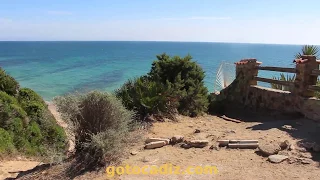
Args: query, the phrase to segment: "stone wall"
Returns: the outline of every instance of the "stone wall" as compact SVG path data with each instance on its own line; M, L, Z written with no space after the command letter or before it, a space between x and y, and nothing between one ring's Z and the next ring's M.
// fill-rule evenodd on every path
M307 89L308 85L311 85L316 82L316 78L311 75L312 69L316 66L308 64L297 64L297 75L292 92L268 88L257 86L257 82L253 78L258 75L258 71L257 67L261 64L254 59L246 59L236 63L236 79L228 87L221 91L217 98L219 100L225 100L231 103L239 103L256 111L263 110L272 110L285 113L299 113L310 119L320 121L320 100L309 96L313 96L313 92Z

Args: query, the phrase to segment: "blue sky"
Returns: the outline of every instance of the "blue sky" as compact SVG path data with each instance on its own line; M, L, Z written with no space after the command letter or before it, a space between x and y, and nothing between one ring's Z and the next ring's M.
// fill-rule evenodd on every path
M166 41L231 42L254 43L301 44L320 44L320 4L320 0L156 0L56 0L51 2L43 0L0 0L0 40L93 40Z

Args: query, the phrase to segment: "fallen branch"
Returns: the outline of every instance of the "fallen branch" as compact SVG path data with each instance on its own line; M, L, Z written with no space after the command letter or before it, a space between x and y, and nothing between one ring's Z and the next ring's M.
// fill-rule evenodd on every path
M237 123L241 123L242 121L235 119L227 117L224 115L219 117L223 119L224 119L224 120L233 122Z

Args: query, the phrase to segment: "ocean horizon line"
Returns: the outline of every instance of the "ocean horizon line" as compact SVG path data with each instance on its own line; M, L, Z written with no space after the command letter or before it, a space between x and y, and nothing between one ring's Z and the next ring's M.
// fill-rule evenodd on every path
M244 44L263 45L275 45L296 46L307 45L300 43L302 44L296 43L298 44L278 43L272 43L254 42L233 42L215 41L176 41L158 40L0 40L0 42L143 42L157 42L162 43L160 42L167 43L209 43L228 44ZM320 44L314 44L312 45L320 46Z

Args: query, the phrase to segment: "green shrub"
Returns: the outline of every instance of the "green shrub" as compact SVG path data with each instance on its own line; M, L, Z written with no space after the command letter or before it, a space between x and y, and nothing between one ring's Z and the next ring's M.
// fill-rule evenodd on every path
M0 91L3 91L10 95L16 95L18 91L19 87L19 85L17 81L12 77L7 74L6 73L3 69L0 68Z
M46 105L42 98L35 92L32 90L28 88L21 88L19 91L18 100L21 105L26 112L27 112L28 116L35 118L41 118L43 113L46 108Z
M157 55L157 60L153 62L151 70L149 74L148 74L152 80L166 84L173 88L173 92L177 95L179 95L179 103L178 110L180 114L191 116L196 116L207 110L208 102L207 95L208 97L208 90L204 85L204 81L205 74L201 67L197 63L192 61L192 57L189 55L182 58L178 56L171 57L165 54Z
M147 77L143 76L144 77L137 78L133 80L129 80L119 89L115 91L116 96L121 99L124 106L130 110L133 110L138 113L140 119L142 119L148 115L160 115L156 117L166 117L174 120L174 114L177 107L177 103L178 102L174 101L173 94L171 88L161 83L149 80Z
M76 144L76 153L80 154L84 153L86 158L81 159L87 162L88 166L106 162L117 159L119 155L121 155L123 151L124 141L129 137L127 137L129 130L129 125L132 121L133 113L127 110L117 98L107 93L98 92L94 91L86 94L81 94L67 95L62 97L58 97L54 99L56 105L58 110L62 115L72 129L75 136Z
M0 127L8 133L11 139L12 143L5 143L1 145L8 145L7 148L12 149L9 145L13 145L19 152L25 153L31 155L44 155L50 151L59 152L64 152L66 145L66 135L63 129L59 126L57 124L53 116L41 96L29 88L23 88L19 89L18 83L1 69L0 70Z
M8 95L6 92L0 91L0 127L6 129L7 129L9 125L13 122L14 118L19 118L23 119L25 124L27 124L28 118L26 113L19 105L17 100L13 97Z
M8 132L2 128L0 128L0 153L9 153L13 151L14 151L14 147L12 138Z

